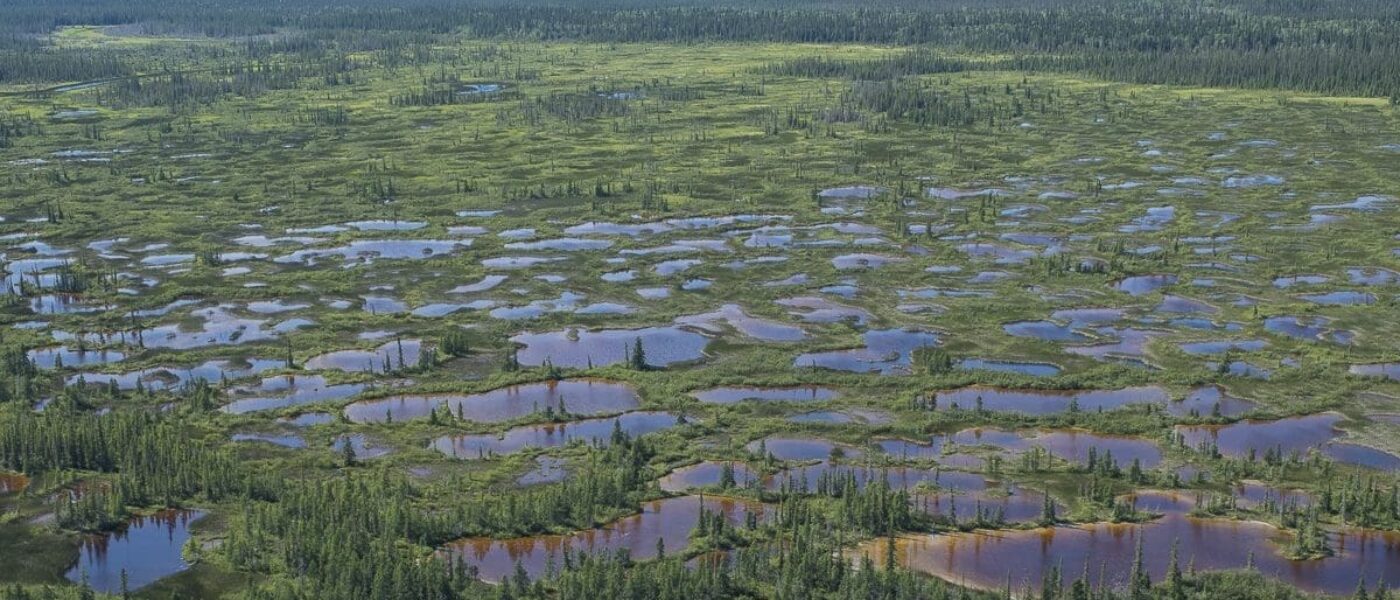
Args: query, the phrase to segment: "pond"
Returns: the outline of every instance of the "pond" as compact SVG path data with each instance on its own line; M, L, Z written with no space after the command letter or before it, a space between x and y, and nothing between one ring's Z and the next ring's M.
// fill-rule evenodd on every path
M1096 461L1106 459L1111 455L1112 460L1125 470L1136 458L1145 469L1161 463L1162 454L1157 445L1149 440L1127 436L1102 435L1078 430L1035 430L1013 431L994 428L969 428L950 434L934 435L926 444L902 440L881 440L877 444L887 455L903 460L921 460L934 459L949 466L975 465L967 460L976 457L957 453L971 449L980 448L1015 454L1039 447L1056 457L1080 465L1087 463L1092 452Z
M206 514L200 511L164 510L148 516L136 517L125 526L111 533L85 535L81 538L77 562L64 574L69 581L78 582L86 576L88 585L98 592L117 594L121 589L122 572L126 573L128 589L135 590L188 568L181 551L186 541L191 538L190 525Z
M564 480L568 473L566 469L566 461L553 457L542 455L535 458L533 467L527 472L516 478L515 483L521 486L526 486L558 482Z
M1011 248L997 244L983 243L971 243L960 245L955 248L974 258L992 258L995 264L1004 265L1022 264L1038 256L1038 252Z
M824 189L817 194L820 198L831 199L841 199L864 200L874 198L888 191L887 188L873 186L859 185Z
M1254 408L1254 403L1228 395L1220 386L1202 386L1189 391L1185 399L1170 402L1167 406L1168 413L1178 417L1193 416L1209 417L1215 415L1232 418L1245 414Z
M263 327L268 321L242 318L230 312L237 307L233 305L220 305L191 311L190 316L202 320L201 328L195 331L187 330L179 323L153 327L139 331L140 342L147 348L183 350L209 346L230 346L276 339L277 332Z
M864 334L866 348L810 353L805 353L797 357L792 365L796 368L821 368L862 373L897 374L910 372L913 351L920 348L932 347L939 343L939 336L935 333L914 329L870 330Z
M810 385L804 386L767 388L740 386L720 387L694 392L690 394L701 402L713 404L732 404L746 401L769 402L815 402L826 401L838 398L840 394L833 389Z
M757 479L758 475L741 462L721 462L707 461L673 470L658 481L661 490L673 493L680 493L691 489L717 486L721 484L726 464L730 468L736 487L745 487Z
M173 390L200 381L215 383L243 378L286 366L284 360L261 359L253 358L242 361L228 360L212 360L190 367L156 367L123 373L81 373L68 377L67 385L77 385L80 381L90 385L114 386L123 391L134 390L139 384L146 390Z
M826 460L832 457L833 453L837 453L847 458L858 458L862 453L857 449L849 446L839 445L824 439L807 437L772 436L748 443L745 449L758 456L771 455L775 460L792 461L803 461Z
M568 227L563 230L565 234L573 236L592 235L637 237L647 235L659 234L671 231L674 227L662 222L625 224L592 221Z
M518 427L498 434L472 434L437 438L432 444L433 448L450 457L467 460L488 458L494 455L513 453L528 448L547 448L563 446L575 440L580 440L590 444L607 445L614 431L620 430L634 437L667 429L680 425L679 416L670 413L660 412L630 412L619 416L575 421Z
M72 349L67 346L33 349L26 352L27 357L37 368L44 369L69 368L116 363L125 359L125 355L121 351L100 349Z
M392 453L392 448L379 445L364 434L349 434L339 436L333 440L330 448L337 458L343 456L347 444L352 449L357 460L363 460L379 458Z
M422 221L413 221L385 220L381 219L379 220L371 220L357 221L345 223L346 226L362 231L410 231L420 229L427 226L427 223Z
M448 543L441 551L449 558L476 569L477 575L482 581L499 582L511 576L519 565L530 578L539 578L552 566L563 564L562 552L611 553L626 549L634 561L656 558L659 545L669 554L679 553L688 545L691 532L699 522L702 509L723 516L731 525L742 527L749 519L765 519L769 509L761 504L726 498L683 496L644 503L639 514L623 518L599 528L562 535L547 535L500 540L488 538L468 538Z
M1148 440L1126 436L1103 435L1071 430L1045 432L1029 440L1032 444L1043 448L1056 457L1080 465L1086 465L1092 460L1114 462L1121 468L1126 469L1136 461L1145 469L1154 468L1162 462L1162 454L1157 445Z
M443 407L452 415L463 420L486 423L509 421L550 410L561 415L593 415L619 413L636 408L640 400L636 392L628 385L598 380L583 379L554 381L510 386L479 394L465 395L405 395L357 402L345 407L344 414L353 423L377 423L425 418L433 411Z
M1353 365L1349 367L1348 372L1354 375L1358 375L1368 377L1382 377L1394 380L1400 381L1400 363L1376 363L1372 364L1365 364Z
M839 271L854 270L877 269L890 264L903 262L907 259L897 257L864 253L855 253L838 256L831 259L832 265Z
M1056 342L1088 342L1094 338L1077 331L1070 325L1064 325L1050 320L1041 320L1037 321L1021 321L1004 324L1002 329L1009 335L1016 337L1031 338Z
M1286 544L1288 535L1264 523L1188 517L1180 504L1169 498L1154 502L1149 494L1139 495L1139 504L1172 510L1162 518L1143 524L1099 524L1014 531L1003 531L906 536L895 540L895 563L951 581L986 589L1000 589L1009 583L1016 590L1024 585L1039 586L1045 573L1054 566L1062 569L1066 585L1087 568L1097 586L1097 574L1103 572L1111 577L1105 583L1120 590L1127 582L1136 548L1141 544L1145 566L1154 582L1164 580L1173 546L1177 545L1182 570L1192 565L1199 570L1240 569L1252 558L1256 571L1309 591L1339 595L1351 594L1360 578L1368 582L1395 581L1400 577L1400 534L1346 528L1331 537L1337 556L1313 561L1291 561L1280 555L1281 545ZM881 539L862 545L856 556L869 555L876 564L884 564L886 541Z
M1074 407L1081 411L1090 412L1111 410L1132 404L1165 404L1169 396L1164 389L1154 386L1135 387L1115 390L1062 391L1056 390L1018 390L973 386L936 393L934 409L939 410L976 410L979 406L985 410L1003 412L1015 412L1033 415L1042 415L1062 413Z
M776 301L776 303L789 309L789 313L803 321L813 323L826 323L851 322L859 326L863 326L874 317L864 309L837 303L821 297L798 297Z
M772 342L794 342L806 339L806 333L799 327L749 315L738 304L726 304L714 312L679 317L674 321L677 325L690 327L714 334L722 333L721 323L726 324L741 334L761 341Z
M1286 336L1309 341L1331 341L1347 345L1354 337L1353 332L1342 330L1335 330L1330 327L1331 319L1320 316L1307 317L1301 316L1277 316L1264 319L1265 330Z
M1176 284L1179 278L1173 274L1155 274L1130 277L1120 280L1114 285L1115 289L1127 293L1132 296L1138 296L1145 295L1164 287Z
M504 249L531 252L544 251L569 252L603 250L611 247L614 243L609 240L574 238L556 238L522 242L513 242L505 244Z
M423 345L420 339L403 339L386 343L372 350L342 350L314 356L306 361L304 368L308 370L337 370L348 372L386 373L417 365Z
M364 262L371 262L377 259L396 260L419 260L449 255L458 249L472 245L470 238L459 240L363 240L355 241L343 246L328 248L313 248L298 250L286 255L275 257L272 262L283 264L301 264L312 267L324 258L338 257L349 264Z
M1163 297L1163 301L1153 310L1160 313L1185 314L1213 314L1218 312L1217 308L1199 300L1168 294Z
M710 340L706 336L678 327L671 326L636 329L613 329L595 330L575 329L538 333L522 333L509 339L514 343L522 345L517 357L521 365L539 366L548 361L555 366L569 368L580 368L609 365L627 361L639 339L647 362L651 367L664 367L675 363L694 361L704 357L704 351Z
M803 413L789 417L787 421L791 423L802 424L829 425L860 424L865 425L883 425L892 422L893 418L890 414L883 411L867 409L849 409L843 410L818 411Z
M1177 430L1188 447L1197 448L1205 444L1214 444L1223 455L1238 457L1254 455L1261 457L1267 451L1281 451L1285 457L1295 453L1305 455L1308 451L1316 449L1337 462L1390 471L1400 470L1400 457L1366 446L1336 440L1342 433L1335 425L1344 418L1334 412L1270 421L1245 421L1223 426L1178 426Z
M1317 304L1331 306L1369 305L1374 304L1377 300L1375 295L1369 293L1352 291L1336 291L1327 293L1309 294L1298 297L1304 300Z
M1182 343L1178 346L1189 355L1218 355L1231 351L1252 352L1264 349L1269 344L1262 340L1224 340L1220 341L1206 341Z
M479 280L473 283L461 285L447 291L448 293L461 294L485 292L494 288L508 279L507 275L486 275Z
M365 390L367 385L358 383L330 384L323 375L283 375L266 378L256 385L235 387L228 394L235 399L219 410L229 414L243 414L348 398Z

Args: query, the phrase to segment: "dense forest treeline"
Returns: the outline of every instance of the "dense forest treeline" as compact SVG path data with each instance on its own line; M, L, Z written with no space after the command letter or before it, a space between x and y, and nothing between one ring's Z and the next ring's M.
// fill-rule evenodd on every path
M222 38L238 42L230 48L184 48L179 51L208 56L226 66L276 55L343 63L348 53L386 51L382 59L426 62L435 58L428 48L440 36L460 33L484 39L572 40L603 42L776 42L928 45L951 51L992 54L1001 58L974 66L1074 72L1110 79L1149 83L1291 89L1334 94L1400 98L1400 10L1393 2L1321 0L1268 1L1134 0L1119 2L1064 0L1049 3L1009 0L963 3L892 0L876 3L778 1L753 3L701 2L506 3L489 0L448 4L416 0L391 4L354 2L329 6L309 2L220 4L197 2L172 7L141 0L95 0L77 3L42 0L0 7L0 83L81 81L161 71L168 61L129 49L94 53L90 49L53 46L47 34L67 25L112 26L114 33Z

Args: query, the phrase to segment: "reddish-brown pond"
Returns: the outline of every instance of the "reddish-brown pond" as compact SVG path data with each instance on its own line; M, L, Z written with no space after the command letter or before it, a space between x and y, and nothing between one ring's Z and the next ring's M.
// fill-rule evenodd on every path
M1279 554L1288 535L1264 523L1187 517L1184 509L1185 502L1149 502L1155 508L1171 511L1161 518L1145 524L1100 524L1015 531L1001 531L909 536L896 540L897 563L958 583L998 590L1010 582L1016 590L1028 583L1039 587L1044 571L1059 565L1069 582L1086 567L1096 581L1101 568L1111 584L1122 586L1131 570L1134 553L1141 537L1145 563L1154 581L1161 581L1168 567L1172 545L1178 543L1182 568L1192 564L1199 570L1243 569L1252 556L1258 572L1310 591L1344 595L1354 590L1359 577L1369 582L1400 581L1400 534L1348 529L1330 536L1336 555L1322 560L1292 561ZM886 544L882 538L859 548L860 555L868 553L877 564L883 564Z
M480 579L490 582L497 582L514 573L517 562L532 579L546 573L550 565L561 566L563 552L609 553L624 549L635 559L656 558L659 541L668 553L680 552L688 545L691 532L698 523L702 502L700 496L685 496L645 503L640 514L627 517L599 528L562 535L545 535L501 540L486 538L468 538L449 543L443 550L447 556L475 568ZM721 514L732 524L742 526L750 513L762 520L768 511L765 505L720 497L704 497L703 509Z

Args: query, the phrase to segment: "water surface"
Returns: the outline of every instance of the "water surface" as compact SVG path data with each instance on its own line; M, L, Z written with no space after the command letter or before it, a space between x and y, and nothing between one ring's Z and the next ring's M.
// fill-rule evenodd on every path
M69 581L80 582L86 574L88 585L99 592L116 594L121 590L122 573L126 572L128 589L134 590L142 588L162 578L184 570L189 567L182 557L181 551L184 544L191 536L190 525L206 514L199 511L177 510L163 510L148 516L137 517L116 532L82 535L77 563L64 574Z

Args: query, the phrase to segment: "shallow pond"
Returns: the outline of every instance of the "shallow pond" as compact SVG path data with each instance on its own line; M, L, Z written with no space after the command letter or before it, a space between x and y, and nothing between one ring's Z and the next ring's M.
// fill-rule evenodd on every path
M1158 289L1177 283L1178 277L1173 274L1157 274L1129 277L1119 281L1113 286L1118 290L1133 296L1139 296L1148 294Z
M116 594L122 589L122 573L126 574L128 590L136 590L189 567L182 557L181 551L185 542L191 537L190 525L205 514L197 511L164 510L149 516L138 517L122 528L111 533L86 535L81 538L78 560L65 575L68 580L79 583L86 575L88 585L99 592Z
M848 409L846 410L816 411L795 415L786 419L789 423L804 424L831 425L858 424L867 425L884 425L893 421L893 417L888 413L882 411L865 409Z
M1021 321L1004 324L1002 329L1009 335L1016 337L1031 338L1056 342L1087 342L1092 340L1093 338L1077 331L1071 326L1058 323L1054 321L1044 320L1040 321Z
M1217 308L1201 301L1169 294L1163 297L1163 301L1154 309L1155 312L1177 314L1213 314L1219 312Z
M1168 413L1181 417L1194 415L1205 417L1216 415L1233 418L1248 412L1254 408L1254 403L1228 395L1220 386L1202 386L1189 391L1187 396L1182 400L1170 402L1167 406Z
M1400 457L1375 448L1358 444L1334 441L1323 446L1323 453L1335 461L1342 463L1362 466L1394 473L1400 470Z
M1237 341L1207 341L1183 343L1178 346L1189 355L1217 355L1232 351L1252 352L1264 349L1269 344L1262 340L1241 340Z
M574 238L556 238L523 242L513 242L505 244L505 249L510 250L533 252L542 251L567 252L604 250L611 247L614 243L609 240Z
M476 282L469 284L464 284L448 290L448 293L461 294L485 292L494 288L508 279L507 275L486 275Z
M210 346L236 345L276 339L278 332L264 328L268 321L242 318L230 312L236 307L232 305L221 305L192 311L190 315L202 321L201 328L195 331L187 330L179 324L162 325L139 331L141 343L148 348L182 350Z
M479 394L465 395L407 395L355 402L344 409L345 417L354 423L377 423L389 421L402 421L427 417L429 413L442 407L459 419L486 423L503 422L550 410L558 414L589 416L593 415L618 413L637 408L640 400L635 391L627 385L605 381L584 379L555 381L510 386Z
M864 200L874 198L888 191L887 188L874 186L856 185L850 186L824 189L817 193L820 198L833 199L853 199Z
M1153 386L1137 387L1113 390L1066 391L1018 390L974 386L937 393L934 406L938 410L950 410L956 408L964 410L974 410L980 407L985 410L1003 412L1015 412L1033 415L1045 415L1066 412L1073 406L1077 406L1078 410L1088 412L1112 410L1132 404L1165 404L1169 396L1163 388Z
M507 257L495 257L482 260L481 263L484 267L492 269L509 270L527 269L539 265L566 260L562 257L505 256Z
M410 231L420 229L427 226L427 222L416 221L382 220L371 220L357 221L345 223L346 226L362 231Z
M874 317L864 309L837 303L821 297L797 297L775 301L776 303L789 309L789 312L803 321L814 323L834 323L846 321L862 326Z
M672 493L679 493L695 488L701 488L721 485L725 464L730 467L736 487L745 487L757 479L758 475L741 462L731 462L727 463L707 461L677 469L661 478L658 483L662 490Z
M362 434L350 434L339 436L332 441L331 448L337 458L343 456L347 443L353 451L355 456L359 460L363 460L379 458L392 453L392 448L377 444L367 436Z
M418 364L423 343L416 339L403 339L384 344L372 350L342 350L314 356L306 361L304 368L308 370L337 370L348 372L384 373L402 369Z
M1366 305L1374 304L1377 300L1375 295L1368 293L1352 291L1337 291L1333 292L1303 295L1299 297L1309 302L1322 305L1335 306Z
M670 231L674 228L664 222L646 223L622 224L610 222L598 222L594 221L568 227L563 230L565 234L573 236L593 235L608 236L619 236L636 237L664 233Z
M804 386L769 388L734 386L732 387L720 387L694 392L690 394L701 402L713 404L732 404L745 401L770 402L815 402L831 400L839 397L839 393L832 389L818 386Z
M806 335L802 328L795 326L752 316L747 313L737 304L726 304L714 312L680 317L675 320L676 325L692 327L713 334L718 334L724 331L718 324L723 323L744 335L761 341L774 342L793 342L805 339Z
M323 375L283 375L266 378L255 386L241 386L231 390L229 395L236 399L219 410L231 414L240 414L343 399L353 396L363 391L367 386L358 383L342 384L329 384Z
M44 369L67 368L90 366L115 363L124 360L125 356L122 352L114 350L72 349L67 346L33 349L26 352L27 357L37 368Z
M915 507L926 513L941 516L964 523L981 515L989 519L997 517L1007 522L1022 522L1038 520L1042 515L1044 507L1044 493L1033 492L1011 485L1000 486L990 485L984 490L958 493L920 494L914 497ZM1056 503L1057 511L1063 512L1063 507Z
M1377 286L1392 285L1400 282L1400 273L1388 269L1371 267L1373 268L1354 267L1346 270L1350 282L1358 285Z
M877 269L890 264L904 262L905 258L874 254L862 253L840 255L831 259L832 265L839 271L854 270Z
M517 485L524 486L558 482L564 480L568 473L566 469L566 461L553 457L542 455L535 458L534 465L532 469L518 477L515 481Z
M896 563L951 581L988 589L1000 589L1008 583L1017 590L1024 585L1038 586L1046 572L1055 566L1063 570L1066 585L1087 568L1094 579L1101 570L1110 576L1106 584L1121 589L1125 584L1141 537L1145 565L1154 582L1164 580L1173 546L1177 544L1181 568L1191 565L1200 570L1241 569L1252 558L1257 571L1310 591L1341 595L1353 592L1359 577L1369 582L1400 579L1400 534L1348 529L1332 536L1338 556L1314 561L1290 561L1279 554L1287 535L1264 523L1190 518L1178 510L1147 524L1100 524L1027 530L907 536L896 540ZM885 561L886 542L882 539L863 545L857 556L868 554L877 565ZM1180 506L1171 500L1152 503L1154 507L1168 508Z
M674 363L698 360L704 356L704 351L710 340L706 336L678 327L652 327L639 329L586 330L580 329L538 333L523 333L510 338L512 342L523 346L517 354L521 365L539 366L548 361L557 367L574 368L609 365L627 361L638 339L641 343L647 364L654 367L663 367Z
M742 526L751 518L762 520L769 511L764 505L726 498L706 497L684 496L644 503L640 514L629 516L599 528L565 535L550 535L499 540L487 538L469 538L449 543L443 549L444 555L476 569L479 578L488 582L498 582L512 575L519 565L530 578L539 578L552 565L562 565L564 552L611 553L626 549L633 560L644 560L656 557L659 544L669 554L680 552L688 545L691 532L699 522L701 509L723 516L731 525Z
M857 448L837 444L824 439L808 437L771 436L748 443L745 449L759 456L770 455L777 460L790 461L801 461L826 460L832 457L834 453L847 458L856 458L862 454Z
M1300 275L1294 275L1277 277L1272 282L1275 287L1282 289L1290 288L1296 286L1301 286L1320 285L1328 282L1331 278L1324 275L1313 275L1304 274Z
M450 457L469 460L516 452L528 448L547 448L563 446L575 440L602 445L608 444L616 428L634 437L671 428L679 425L679 418L674 414L662 412L630 412L619 416L567 422L518 427L499 434L474 434L442 437L434 440L431 447Z
M1081 465L1087 465L1092 458L1099 461L1113 461L1121 468L1126 469L1137 460L1144 469L1153 468L1160 464L1162 459L1161 450L1153 442L1139 438L1124 436L1103 435L1077 431L1048 431L1040 434L1029 441L1034 445L1044 448L1052 455L1067 461Z
M470 239L463 240L362 240L352 242L344 246L329 248L313 248L298 250L289 254L273 258L273 262L281 264L302 264L313 267L323 258L338 257L348 264L363 262L371 262L378 259L395 260L418 260L449 255L458 249L472 245Z
M973 258L993 259L994 263L1002 265L1022 264L1037 256L1037 252L1012 248L996 244L984 243L971 243L959 245L955 248Z
M1282 450L1286 455L1295 452L1304 453L1310 449L1320 447L1337 437L1339 433L1335 426L1344 418L1337 413L1322 413L1313 415L1294 417L1270 421L1254 420L1219 426L1178 426L1176 430L1187 447L1196 448L1207 443L1215 445L1222 454L1237 457L1255 454L1261 457L1268 450Z
M293 417L285 417L277 420L278 422L295 427L308 427L332 423L336 420L335 415L329 413L319 412L310 412L297 415Z
M1349 367L1349 374L1371 377L1384 377L1393 380L1400 381L1400 363L1375 363L1373 364L1367 364L1353 365Z
M1354 336L1353 332L1341 330L1335 330L1330 327L1331 319L1320 316L1309 317L1297 316L1277 316L1266 318L1263 326L1268 331L1299 339L1311 341L1331 341L1343 344L1350 343Z
M936 346L940 340L938 334L914 329L869 330L864 336L866 347L854 349L802 354L795 359L793 365L798 368L807 367L866 373L895 374L909 372L912 354L915 349Z
M398 299L387 296L372 296L368 295L361 297L362 301L362 310L373 315L378 315L382 314L386 315L403 313L408 311L408 304Z

